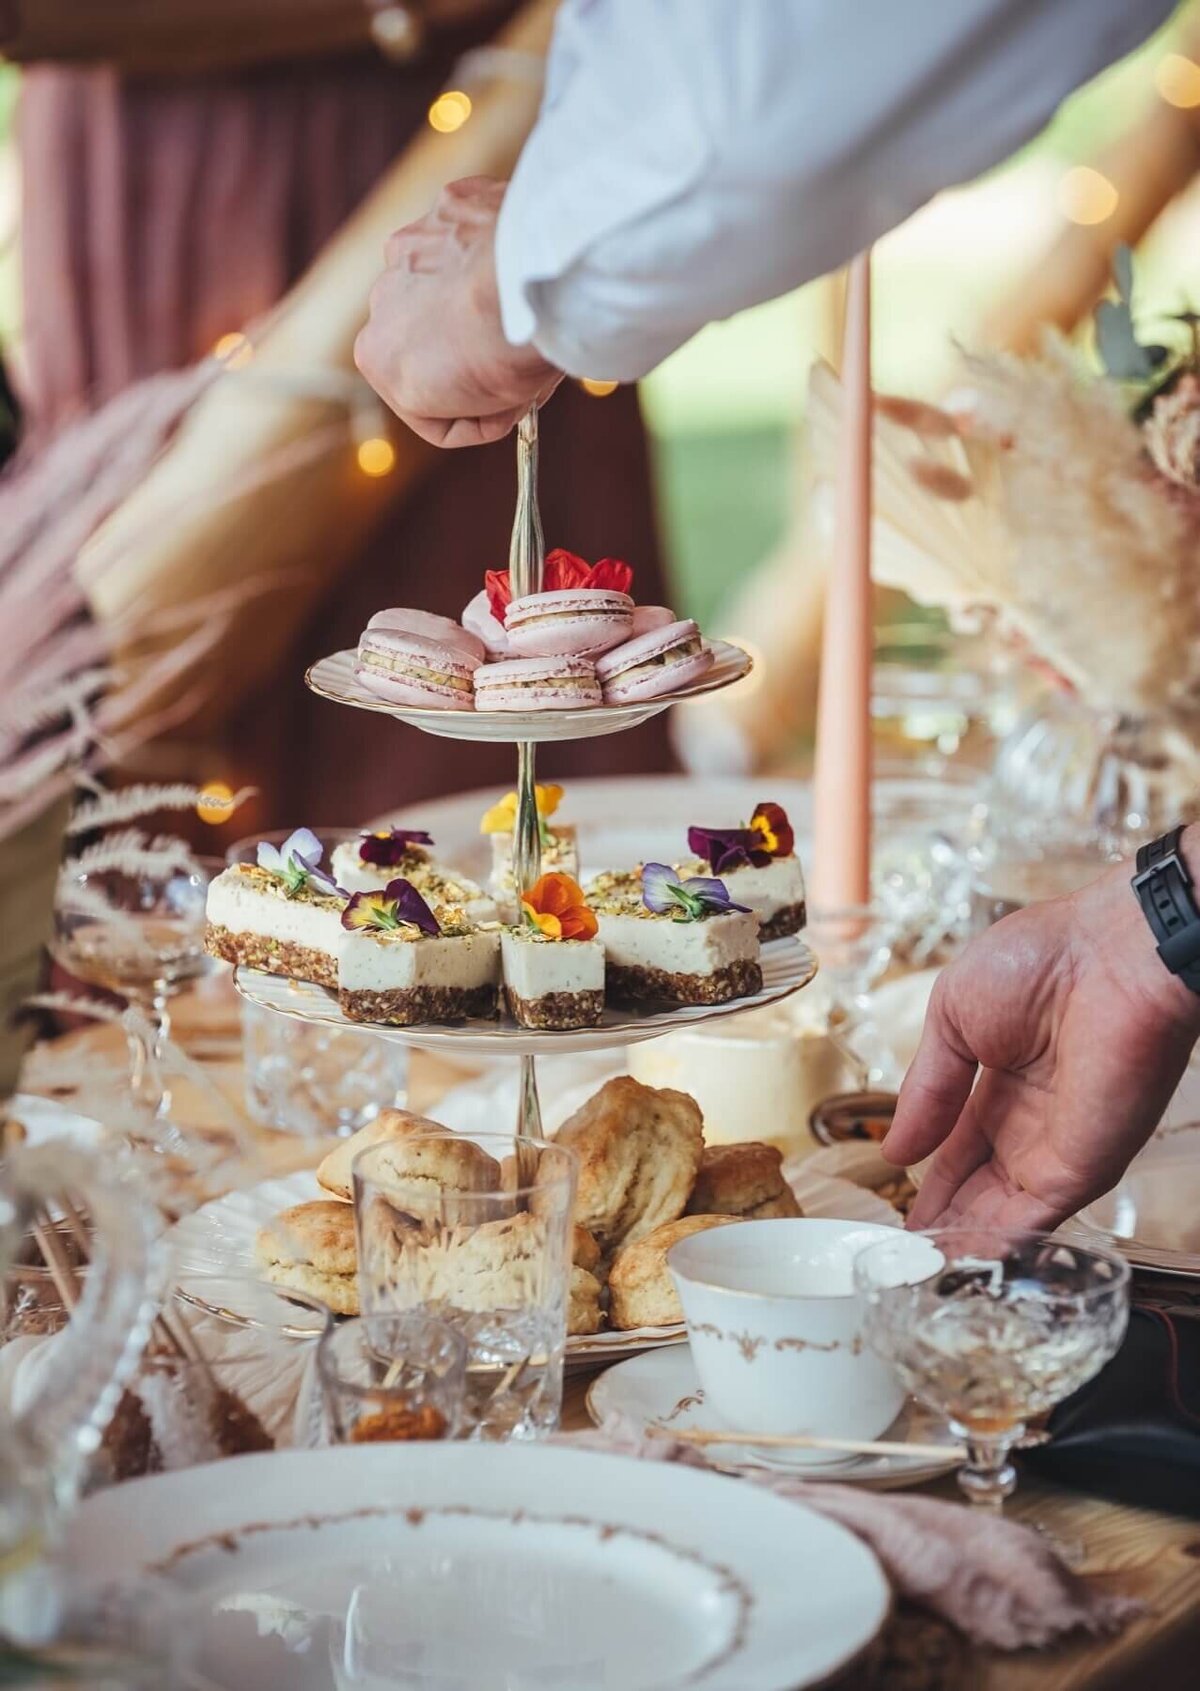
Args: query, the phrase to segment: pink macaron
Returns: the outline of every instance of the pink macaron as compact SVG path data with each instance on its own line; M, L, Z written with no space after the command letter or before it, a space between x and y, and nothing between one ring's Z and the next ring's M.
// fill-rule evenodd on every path
M483 711L517 711L578 709L599 706L602 701L601 690L592 662L570 655L517 658L482 665L474 673L476 709Z
M474 709L473 674L480 664L479 657L454 645L390 627L368 628L360 638L355 675L366 689L391 703L422 708L465 710Z
M633 613L631 637L637 637L667 626L677 620L675 612L668 607L656 605L635 605Z
M416 609L388 608L375 613L368 622L367 631L383 629L415 635L423 639L447 645L481 662L486 654L486 643L476 634L448 617Z
M627 593L602 589L574 588L542 592L512 599L506 610L505 630L512 654L522 656L546 656L569 655L594 657L629 639L633 629L633 601Z
M510 648L504 625L493 614L486 589L482 589L465 607L462 614L463 629L477 638L489 658L494 659L509 656Z
M597 674L602 684L605 703L616 704L639 701L672 693L700 679L714 663L712 650L705 646L696 623L686 618L632 639L603 655L596 664Z

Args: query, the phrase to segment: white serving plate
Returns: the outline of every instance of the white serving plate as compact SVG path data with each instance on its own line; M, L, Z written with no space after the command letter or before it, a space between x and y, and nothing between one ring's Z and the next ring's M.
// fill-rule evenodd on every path
M635 1434L645 1434L649 1429L718 1430L725 1425L706 1404L689 1347L681 1345L632 1358L598 1376L587 1393L587 1411L598 1426L616 1417ZM953 1439L945 1423L911 1400L882 1438L890 1442L946 1443L949 1448L945 1461L931 1460L928 1456L880 1455L832 1457L826 1462L817 1462L809 1451L801 1463L784 1450L733 1444L708 1447L703 1454L711 1466L738 1474L751 1468L818 1480L834 1480L880 1490L917 1484L958 1466Z
M69 1525L68 1564L83 1577L165 1576L188 1596L197 1672L227 1691L517 1691L684 1691L797 1691L842 1670L877 1636L889 1609L888 1586L873 1554L846 1529L766 1491L696 1470L550 1446L395 1443L246 1456L128 1483L89 1498Z
M678 1027L773 1003L807 986L817 974L817 958L804 941L794 936L768 943L761 950L763 989L757 994L721 1004L678 1007L644 1014L607 1008L598 1027L552 1032L520 1028L505 1012L493 1019L474 1018L450 1024L422 1024L408 1028L352 1021L341 1011L335 994L316 984L291 980L238 966L233 977L237 991L254 1004L307 1022L369 1031L391 1040L423 1048L486 1056L557 1054L600 1050L648 1039Z
M636 727L680 700L697 697L732 685L750 673L753 661L743 649L724 640L709 641L716 661L699 681L662 696L635 703L570 710L513 712L509 711L463 711L407 707L391 704L364 688L355 676L355 651L340 651L313 664L304 677L311 691L334 702L388 715L431 734L454 739L508 742L574 740L601 736Z

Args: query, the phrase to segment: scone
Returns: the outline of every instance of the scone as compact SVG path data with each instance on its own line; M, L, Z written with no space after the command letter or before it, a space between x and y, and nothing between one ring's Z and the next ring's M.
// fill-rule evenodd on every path
M397 1108L385 1108L373 1119L352 1135L338 1144L320 1163L316 1172L317 1181L325 1190L349 1202L353 1197L351 1169L352 1160L363 1151L386 1139L417 1133L427 1134L432 1133L446 1134L450 1131L434 1120Z
M391 1203L401 1214L447 1222L471 1220L471 1195L494 1193L500 1189L501 1165L478 1145L433 1122L402 1111L387 1111L334 1151L318 1171L318 1180L329 1189L351 1193L353 1160L372 1144L380 1148L372 1171L373 1178L386 1183ZM455 1201L464 1194L461 1205Z
M331 1199L319 1199L295 1205L279 1214L258 1232L254 1253L270 1283L316 1297L337 1315L357 1315L359 1311L354 1216L352 1205Z
M760 1142L741 1142L705 1147L698 1175L685 1212L690 1215L729 1215L751 1220L801 1216L802 1211L782 1173L782 1154L777 1148Z
M555 1142L572 1148L581 1160L575 1218L593 1234L606 1256L683 1214L700 1165L703 1148L701 1111L693 1099L677 1091L648 1088L626 1075L610 1080L561 1127Z
M666 1262L667 1254L676 1243L694 1234L713 1228L737 1223L741 1217L714 1215L688 1215L663 1225L619 1251L613 1262L609 1277L611 1326L620 1329L668 1325L683 1321L683 1311Z
M574 1223L572 1242L572 1264L568 1284L568 1334L575 1336L593 1335L601 1331L603 1324L601 1301L603 1284L600 1274L601 1255L599 1246L592 1234L579 1224Z

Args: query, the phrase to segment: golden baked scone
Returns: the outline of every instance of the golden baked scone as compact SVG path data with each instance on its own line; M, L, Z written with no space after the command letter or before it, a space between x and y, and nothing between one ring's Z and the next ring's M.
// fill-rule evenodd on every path
M351 1136L338 1144L321 1162L316 1171L318 1184L337 1197L349 1201L353 1198L351 1167L354 1158L363 1151L386 1139L394 1139L410 1134L448 1134L450 1130L433 1120L401 1109L387 1108Z
M760 1142L742 1142L705 1147L696 1181L687 1204L686 1214L725 1214L750 1219L797 1217L802 1213L794 1194L782 1175L782 1154L778 1148Z
M599 1245L594 1236L580 1223L575 1222L573 1226L571 1250L573 1264L593 1274L597 1273L601 1260L601 1253Z
M359 1309L354 1218L353 1206L333 1199L319 1199L295 1205L279 1214L257 1233L255 1254L269 1282L314 1296L339 1315L356 1315Z
M669 1325L683 1320L683 1312L666 1261L667 1254L676 1243L696 1233L739 1222L741 1217L717 1215L689 1215L669 1222L620 1250L613 1261L609 1276L611 1326L618 1329Z
M605 1256L647 1235L659 1226L682 1215L698 1171L703 1149L701 1110L691 1097L673 1090L648 1088L627 1075L609 1081L561 1127L555 1142L572 1148L581 1160L575 1218L594 1235Z
M576 1221L573 1226L571 1247L572 1261L568 1286L568 1335L595 1335L602 1330L604 1319L601 1302L603 1287L600 1247L592 1234Z
M602 1283L592 1272L576 1264L571 1267L568 1289L568 1313L567 1330L569 1335L576 1336L593 1335L601 1331L603 1324L603 1314L601 1305Z

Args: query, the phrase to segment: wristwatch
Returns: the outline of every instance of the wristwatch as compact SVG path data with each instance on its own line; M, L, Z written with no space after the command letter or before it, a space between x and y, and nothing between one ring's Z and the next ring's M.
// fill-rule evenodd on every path
M1200 994L1200 913L1195 900L1192 877L1179 851L1183 827L1179 826L1138 850L1132 887L1158 944L1158 954L1169 971L1179 977L1193 992Z

